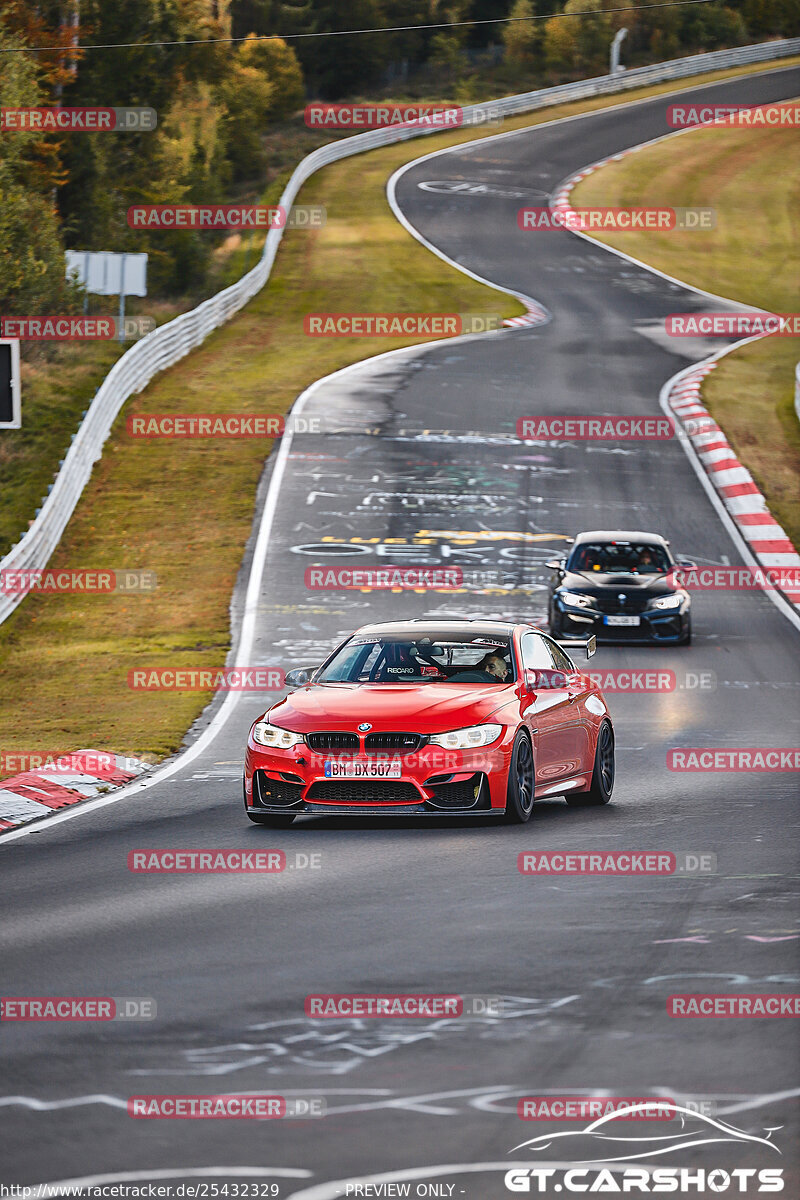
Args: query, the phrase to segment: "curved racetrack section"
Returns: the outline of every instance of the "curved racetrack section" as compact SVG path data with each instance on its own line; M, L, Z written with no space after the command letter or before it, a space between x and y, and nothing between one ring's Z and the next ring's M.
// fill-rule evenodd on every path
M575 1092L713 1100L717 1112L754 1135L772 1127L782 1158L756 1143L699 1147L675 1157L678 1166L785 1167L787 1196L800 1193L791 1146L798 1138L790 1020L671 1020L665 1001L674 992L797 992L797 777L790 774L674 774L665 765L671 746L791 746L795 740L800 653L796 630L763 593L698 593L691 648L601 648L596 666L673 669L680 687L670 694L608 696L619 738L615 803L594 813L543 801L528 826L307 818L283 832L248 826L241 808L241 764L247 727L270 699L243 697L202 753L148 790L33 832L2 849L5 890L13 898L0 931L5 995L148 996L158 1001L157 1021L114 1025L3 1024L3 1180L22 1183L116 1173L242 1166L308 1170L307 1179L283 1178L280 1195L337 1196L351 1177L407 1170L476 1200L503 1195L502 1167L517 1144L547 1129L517 1119L517 1096ZM325 432L295 436L282 472L258 604L254 662L284 667L316 661L339 637L365 621L463 611L511 619L546 620L545 561L583 528L654 529L702 565L743 561L678 442L523 444L515 435L520 415L610 413L659 416L658 391L674 373L720 346L660 336L665 315L720 305L566 232L522 233L515 223L521 203L544 204L563 180L587 164L667 133L665 108L678 99L753 104L800 94L798 70L779 69L481 141L419 161L396 179L395 203L419 234L464 268L543 303L550 322L383 356L320 383L303 399L303 415L319 415ZM265 1092L325 1098L328 1116L309 1121L133 1121L124 1109L132 1093ZM502 1016L468 1020L311 1021L304 1016L304 996L324 992L461 992L506 997ZM516 854L530 850L673 850L717 854L717 873L691 879L521 877ZM237 847L320 854L320 867L274 875L134 876L125 861L135 847ZM474 572L474 590L460 596L318 591L303 586L307 566L381 563L459 565ZM430 181L472 181L480 191L423 188Z

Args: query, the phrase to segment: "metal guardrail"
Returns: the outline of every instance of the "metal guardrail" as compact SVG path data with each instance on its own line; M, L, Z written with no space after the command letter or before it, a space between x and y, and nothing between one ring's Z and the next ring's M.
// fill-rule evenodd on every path
M144 389L154 376L198 347L212 331L226 322L259 292L269 277L284 230L272 228L267 234L263 254L257 265L231 286L143 337L115 363L98 390L72 442L46 498L27 532L0 562L0 571L44 569L60 540L120 410L128 398ZM481 127L493 114L508 117L564 102L631 90L641 86L684 78L703 73L800 54L800 37L696 55L591 79L533 91L463 108L463 125ZM361 133L320 147L298 163L279 201L287 213L307 179L325 165L368 150L414 138L439 133L442 129L398 126ZM25 595L0 592L0 624L7 619Z

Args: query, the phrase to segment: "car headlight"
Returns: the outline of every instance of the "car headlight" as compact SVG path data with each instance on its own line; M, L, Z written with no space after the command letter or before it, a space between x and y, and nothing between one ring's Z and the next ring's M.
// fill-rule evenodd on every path
M452 750L484 746L492 743L500 736L502 729L501 724L485 724L452 731L429 737L429 744L437 745Z
M590 596L583 594L565 590L558 593L559 598L566 604L573 607L588 608L594 607L594 600Z
M262 745L275 748L288 749L303 741L303 735L272 725L266 719L255 723L252 731L254 740Z
M681 606L685 598L683 594L679 593L675 593L654 598L650 606L655 609L674 609Z

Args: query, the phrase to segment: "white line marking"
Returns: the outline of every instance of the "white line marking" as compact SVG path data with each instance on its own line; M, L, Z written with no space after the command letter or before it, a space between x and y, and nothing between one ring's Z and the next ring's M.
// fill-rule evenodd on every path
M211 744L232 714L240 696L239 692L228 692L222 705L195 743L143 781L137 781L101 798L79 804L50 818L1 835L0 846L30 835L42 833L56 825L118 802L162 782L192 762ZM291 426L279 446L253 557L245 600L245 608L237 651L229 660L245 661L254 636L258 592L261 584L274 514L292 440ZM387 195L394 212L396 207L389 190L395 179L407 169L437 155L451 153L487 142L518 136L558 124L581 120L660 100L689 91L699 91L738 79L765 74L776 74L796 69L790 66L773 70L755 71L690 87L685 87L576 114L477 139L421 156L394 173L387 184ZM325 382L390 356L425 351L437 341L386 352L340 369L312 383L298 398L289 412L297 415L308 397ZM452 260L423 238L402 216L397 216L403 225L433 253L465 274L495 289L517 297L523 302L523 295L481 278ZM449 339L450 343L503 334L504 329ZM745 545L743 539L733 538L738 544ZM690 458L697 471L703 469ZM751 556L745 560L757 566ZM701 478L707 481L704 471Z

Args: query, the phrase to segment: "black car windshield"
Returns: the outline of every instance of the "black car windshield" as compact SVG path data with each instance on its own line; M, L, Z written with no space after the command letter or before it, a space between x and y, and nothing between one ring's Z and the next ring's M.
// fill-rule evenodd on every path
M609 542L605 543L583 543L574 548L567 564L567 570L577 571L585 574L596 573L618 573L646 575L664 574L668 572L672 564L665 549L658 544L629 542Z
M423 683L468 683L501 685L514 679L509 638L477 635L461 638L429 636L421 633L416 635L355 636L341 648L315 678L314 683L339 682L382 684Z

